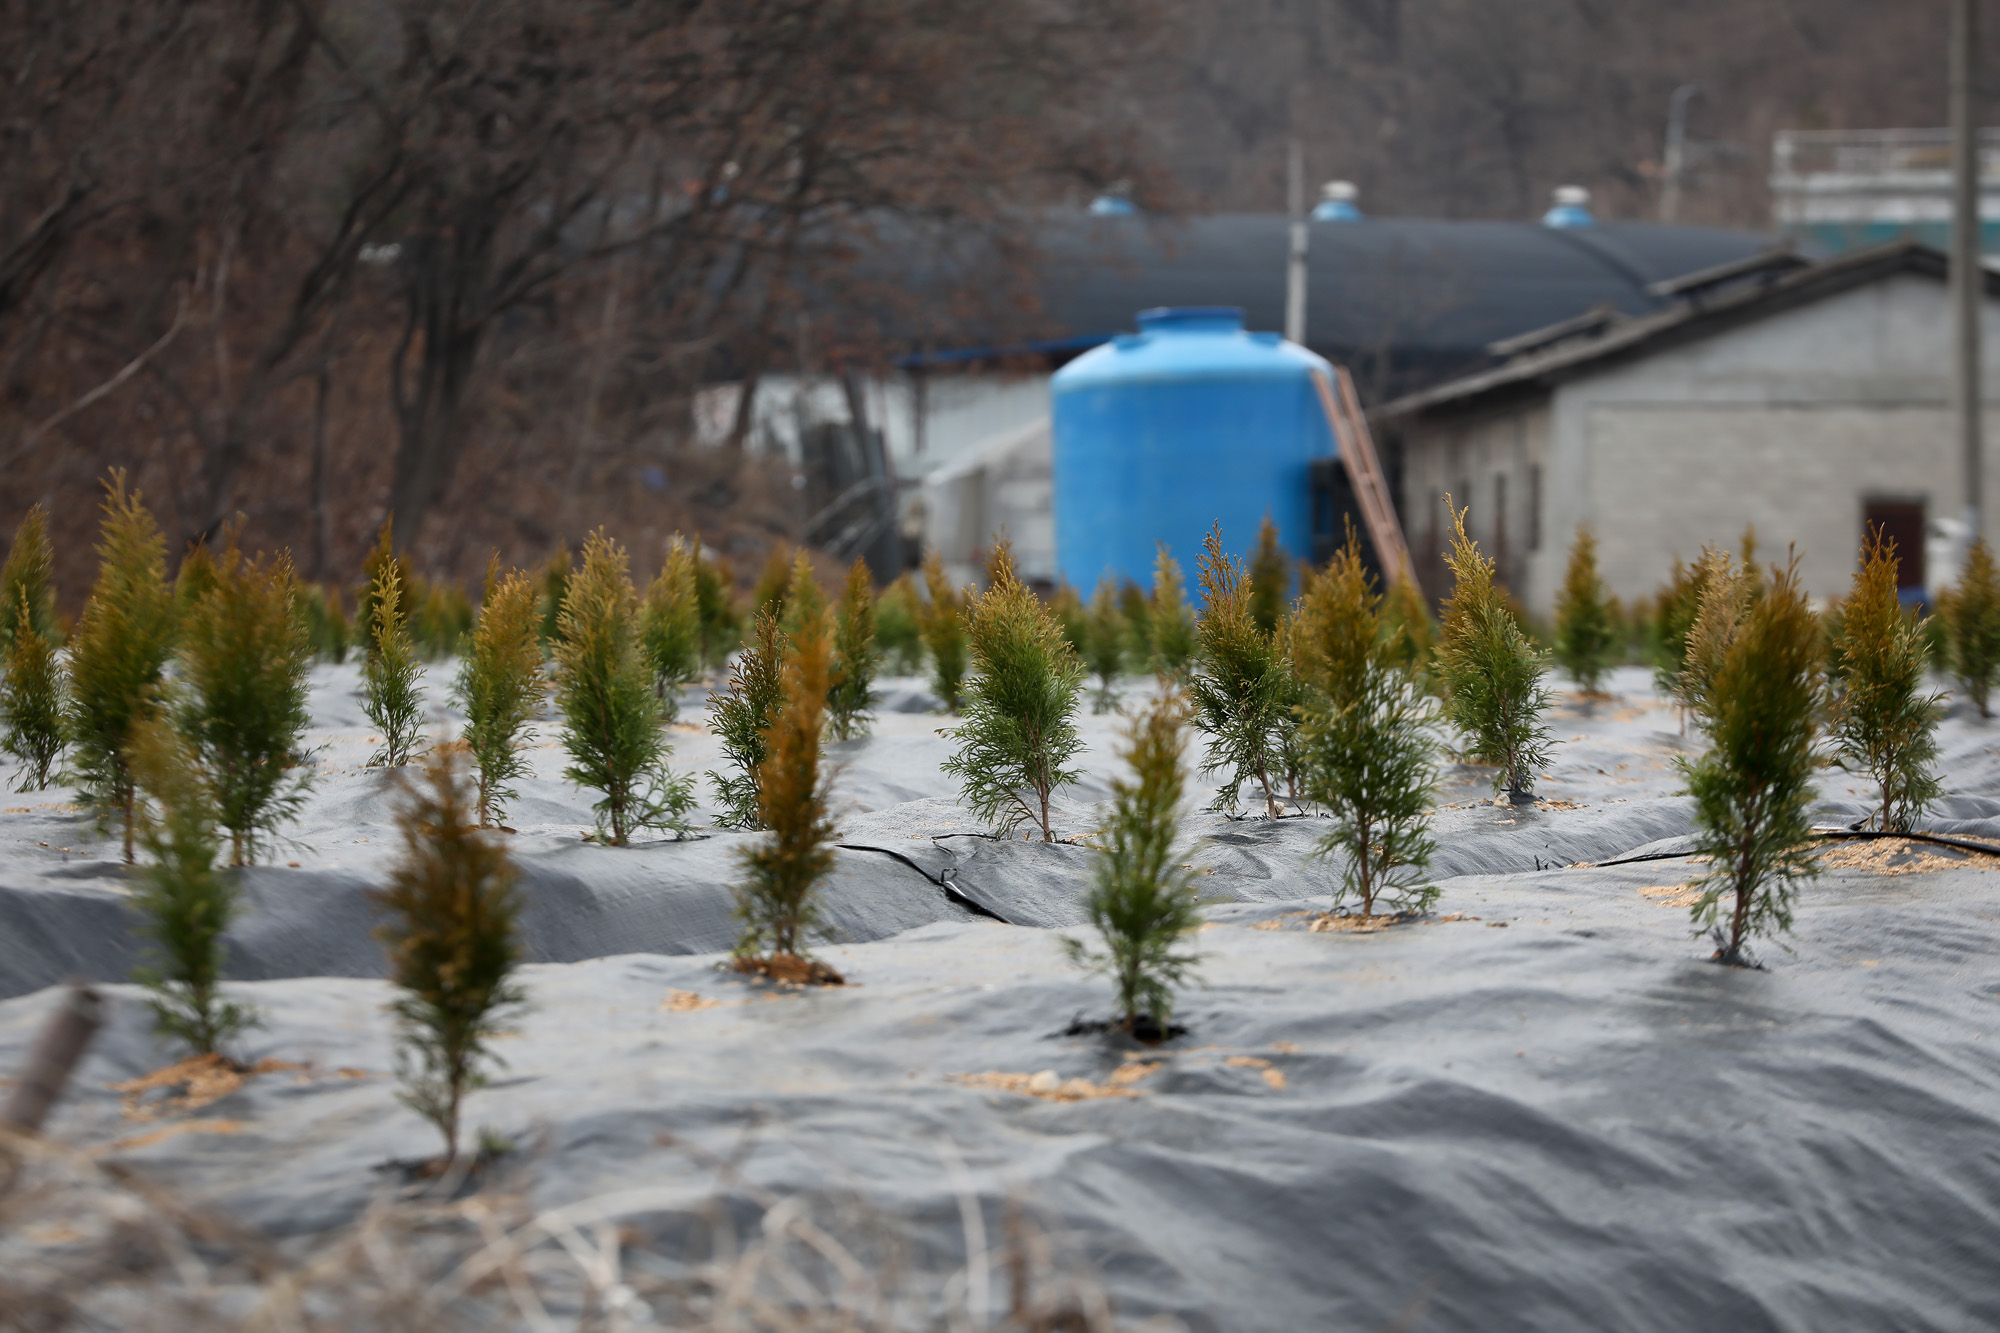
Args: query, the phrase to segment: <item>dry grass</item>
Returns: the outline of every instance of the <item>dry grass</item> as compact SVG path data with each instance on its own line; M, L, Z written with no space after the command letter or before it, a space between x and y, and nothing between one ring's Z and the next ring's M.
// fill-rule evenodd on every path
M1917 874L1964 867L1988 868L1992 863L1967 854L1941 853L1928 844L1906 838L1887 837L1838 842L1821 853L1821 863L1829 867L1861 870L1886 876Z
M736 1175L735 1162L715 1163L715 1182L641 1186L538 1211L519 1193L487 1188L464 1198L464 1175L380 1198L359 1220L338 1232L282 1245L178 1199L131 1171L49 1142L0 1132L0 1330L41 1333L98 1330L138 1333L452 1333L474 1329L572 1333L657 1329L746 1333L874 1333L1002 1328L1015 1333L1103 1333L1180 1325L1120 1322L1100 1286L1070 1258L1075 1241L1034 1224L1011 1202L993 1247L976 1198L961 1190L963 1254L926 1252L890 1218L854 1200L773 1195Z
M1702 891L1691 884L1680 884L1642 886L1636 891L1643 897L1659 905L1672 908L1692 907L1702 896Z
M111 1085L111 1089L121 1094L122 1108L127 1119L148 1120L164 1115L201 1109L238 1091L249 1078L268 1073L306 1070L305 1065L269 1058L247 1067L214 1052L189 1057L134 1079Z
M1102 1085L1083 1078L1063 1079L1050 1069L1035 1073L989 1072L953 1075L952 1080L967 1086L992 1089L1060 1103L1111 1098L1127 1098L1142 1095L1134 1085L1161 1068L1161 1062L1129 1061L1113 1071Z

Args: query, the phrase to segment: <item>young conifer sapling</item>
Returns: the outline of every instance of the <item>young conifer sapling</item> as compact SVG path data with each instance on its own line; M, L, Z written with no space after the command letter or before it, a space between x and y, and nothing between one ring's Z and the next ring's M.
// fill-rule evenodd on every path
M1052 616L1007 563L996 569L992 584L974 601L966 616L974 672L965 692L964 722L947 734L957 741L957 750L942 768L963 780L965 802L1001 836L1028 822L1040 828L1044 841L1053 841L1049 804L1052 793L1077 778L1079 771L1066 767L1083 744L1073 721L1084 674Z
M232 538L212 567L210 589L182 610L176 715L181 729L194 744L212 784L219 821L230 833L232 866L254 862L260 842L301 807L311 778L304 770L303 741L310 722L308 691L312 651L308 628L298 606L296 584L288 557L246 559Z
M679 533L672 535L664 563L647 588L640 610L640 647L652 675L666 722L677 718L681 688L701 673L702 633L695 553Z
M1713 710L1710 697L1714 679L1752 605L1757 588L1757 576L1750 566L1735 566L1728 551L1704 547L1695 580L1699 588L1695 613L1683 639L1680 671L1672 682L1672 695L1685 714L1705 724Z
M1679 761L1695 804L1696 843L1713 867L1695 886L1702 891L1692 913L1697 926L1714 930L1718 959L1735 965L1746 961L1745 948L1752 934L1790 928L1795 885L1817 875L1807 811L1813 798L1814 732L1822 697L1820 628L1792 569L1776 573L1755 599L1716 671L1709 692L1709 749L1697 762ZM1728 898L1726 930L1716 924Z
M1260 628L1253 614L1250 583L1239 563L1222 549L1219 527L1210 531L1198 569L1205 605L1197 623L1195 667L1189 689L1193 724L1209 738L1202 774L1227 774L1219 796L1225 808L1236 807L1243 784L1254 779L1261 789L1269 818L1279 818L1274 778L1283 778L1285 739L1295 720L1289 712L1296 701L1293 674L1275 635Z
M835 739L844 741L868 734L874 700L873 683L877 665L876 599L873 589L873 577L865 559L857 558L847 573L842 596L835 610L832 673L827 700L828 726Z
M713 669L723 664L738 645L742 635L742 625L733 601L731 572L726 562L706 557L699 534L690 541L701 642L701 664L706 669Z
M388 559L379 563L369 589L367 629L368 650L362 668L362 711L380 734L380 748L370 757L369 764L402 767L414 757L423 722L422 666L419 662L403 610L404 587L398 562Z
M1439 675L1445 690L1447 720L1467 738L1469 752L1478 760L1498 766L1493 790L1506 792L1515 803L1531 802L1534 775L1549 762L1551 733L1541 717L1551 702L1542 654L1528 639L1494 579L1494 563L1483 555L1464 527L1465 509L1453 510L1453 545L1445 559L1457 582L1446 608L1437 657Z
M1935 729L1942 712L1941 695L1924 691L1928 652L1923 623L1905 612L1898 596L1896 555L1893 543L1876 530L1869 533L1845 608L1839 644L1845 677L1832 711L1831 735L1844 768L1867 775L1879 793L1872 823L1879 831L1907 832L1943 791L1935 770L1938 752Z
M371 896L386 918L376 933L387 953L389 980L400 994L391 1007L399 1023L397 1062L404 1102L435 1125L445 1139L444 1166L457 1157L465 1096L483 1084L487 1067L505 1064L491 1045L525 1003L525 992L512 975L520 959L515 871L504 847L489 833L478 829L449 755L426 763L421 786L408 787L398 818L404 848L386 887Z
M788 638L795 638L804 624L815 622L825 608L825 600L812 559L804 550L798 550L794 556L782 600L781 624Z
M17 790L46 789L63 748L63 705L65 684L58 649L52 584L53 552L48 536L46 511L38 504L30 508L17 532L0 577L0 652L4 652L4 672L0 678L0 747L22 763Z
M384 521L375 542L363 560L360 585L355 589L356 601L354 627L365 653L376 651L373 630L377 622L375 603L376 591L387 571L394 570L400 594L393 615L408 630L418 596L417 580L407 557L398 555L393 548L393 515ZM184 562L183 575L188 571Z
M1996 676L2000 676L2000 572L1990 548L1982 537L1972 543L1959 583L1943 597L1940 611L1948 633L1950 668L1984 719L1991 717L1989 699Z
M761 829L760 773L768 751L766 735L784 699L783 669L789 645L776 612L764 611L755 614L751 635L735 662L725 693L711 705L711 729L732 772L713 771L709 773L724 811L717 822L728 828Z
M1438 779L1434 704L1422 693L1380 627L1380 605L1351 527L1346 544L1308 585L1295 632L1307 690L1300 732L1307 794L1333 821L1318 845L1321 855L1342 858L1342 880L1336 906L1351 895L1359 901L1363 918L1372 917L1379 899L1400 911L1422 912L1435 900L1438 890L1422 878L1435 846L1426 829Z
M949 584L939 553L933 550L926 554L922 567L928 598L923 607L920 622L921 635L932 659L934 687L948 711L959 712L961 704L961 692L968 663L968 644L964 596Z
M740 970L760 972L779 980L841 984L839 972L808 955L808 943L821 922L816 889L832 867L834 827L828 808L826 770L821 751L831 673L832 644L828 613L820 609L801 619L789 641L781 676L782 699L765 735L766 751L757 774L758 818L767 835L741 853L744 876L735 890L738 915L745 927L736 950Z
M1382 634L1389 657L1399 665L1428 693L1434 688L1435 656L1437 632L1434 620L1422 594L1407 574L1399 574L1392 583L1379 611Z
M1092 703L1093 714L1112 711L1116 703L1114 688L1124 660L1126 625L1120 609L1117 587L1108 573L1100 581L1088 606L1085 625L1085 665L1098 682Z
M1676 556L1669 583L1656 593L1651 630L1652 648L1656 669L1656 689L1663 695L1674 696L1680 675L1686 664L1686 638L1698 613L1703 581L1707 568L1704 559L1687 566Z
M1282 545L1278 527L1268 512L1259 528L1256 547L1248 567L1249 607L1251 617L1257 628L1266 635L1275 635L1290 601L1293 579L1292 560Z
M164 541L138 493L126 491L124 473L115 469L105 487L97 583L68 643L70 702L66 727L77 777L102 823L117 819L123 826L125 860L134 860L135 786L127 759L135 728L158 711L162 671L172 651L175 623L173 595L164 575Z
M1153 582L1148 604L1146 650L1151 668L1162 682L1184 685L1190 674L1195 654L1196 619L1187 598L1182 569L1164 543L1159 543Z
M648 827L686 835L694 805L692 777L672 775L665 766L668 744L651 672L639 654L637 623L637 595L629 579L626 551L599 530L587 539L580 564L568 580L554 653L559 669L555 691L564 720L562 743L572 762L564 776L603 795L593 807L598 817L598 836L613 845L626 846L631 833Z
M1571 548L1564 584L1557 594L1554 655L1558 664L1576 681L1586 696L1601 696L1603 680L1616 662L1620 637L1612 599L1598 571L1595 536L1588 527L1579 526Z
M467 717L463 738L474 766L477 783L476 814L480 827L489 827L505 816L503 803L517 794L510 784L532 773L523 749L532 734L527 725L541 714L545 699L544 661L538 632L540 621L539 592L527 574L516 569L501 578L496 557L489 565L481 607L456 678L453 697Z
M1157 1040L1168 1037L1175 989L1190 980L1200 958L1189 942L1201 924L1193 873L1182 865L1175 850L1184 800L1185 701L1170 691L1153 701L1131 721L1123 755L1131 776L1113 779L1113 813L1094 866L1094 882L1084 905L1087 919L1102 939L1102 951L1092 950L1084 940L1064 938L1065 950L1074 964L1111 975L1116 988L1121 1026L1136 1036Z
M137 722L128 752L134 778L149 800L138 811L139 838L149 862L135 900L149 944L147 961L134 972L135 980L148 989L157 1033L185 1043L197 1055L216 1054L233 1037L258 1023L253 1008L227 999L220 988L225 959L224 934L239 905L234 884L216 865L221 815L212 795L214 784L193 745L163 717Z
M922 669L924 648L919 623L923 604L907 571L887 588L876 604L876 633L879 647L891 674L912 676Z

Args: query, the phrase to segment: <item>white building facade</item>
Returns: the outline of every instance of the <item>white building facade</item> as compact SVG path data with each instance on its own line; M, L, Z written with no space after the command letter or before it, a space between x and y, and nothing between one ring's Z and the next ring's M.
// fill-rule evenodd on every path
M1753 529L1763 559L1795 552L1806 590L1823 599L1847 591L1866 524L1875 521L1897 537L1907 586L1933 591L1952 576L1945 540L1964 511L1963 468L1950 407L1951 323L1942 257L1918 245L1898 244L1694 294L1682 306L1520 355L1505 365L1384 406L1372 418L1400 451L1403 517L1428 593L1448 593L1439 558L1446 529L1444 495L1469 508L1469 528L1532 613L1550 614L1575 530L1587 524L1597 537L1600 573L1627 602L1652 595L1668 579L1674 560L1692 561L1705 543L1737 550L1746 529ZM1984 337L1988 440L2000 425L2000 295L1990 278ZM1988 464L1982 506L1989 517L2000 503L2000 475Z

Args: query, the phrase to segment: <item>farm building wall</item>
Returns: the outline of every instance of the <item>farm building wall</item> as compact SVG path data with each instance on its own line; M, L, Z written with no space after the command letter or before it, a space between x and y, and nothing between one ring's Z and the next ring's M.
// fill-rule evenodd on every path
M1469 479L1473 530L1531 612L1550 614L1575 527L1588 522L1598 538L1600 570L1615 594L1626 600L1649 596L1665 581L1674 559L1692 560L1705 542L1736 549L1746 526L1755 526L1761 551L1776 558L1795 545L1804 584L1814 597L1839 596L1849 584L1870 502L1920 503L1928 520L1956 519L1963 506L1949 400L1950 328L1947 288L1933 279L1907 272L1704 337L1590 371L1501 409L1410 422L1403 430L1406 521L1416 537L1439 490ZM2000 428L2000 309L1988 301L1984 336L1988 439ZM2000 478L1988 464L1984 505L1989 516L2000 499ZM1510 545L1504 554L1495 536L1504 522ZM1540 542L1518 543L1521 532L1535 533ZM1494 513L1503 485L1508 507Z

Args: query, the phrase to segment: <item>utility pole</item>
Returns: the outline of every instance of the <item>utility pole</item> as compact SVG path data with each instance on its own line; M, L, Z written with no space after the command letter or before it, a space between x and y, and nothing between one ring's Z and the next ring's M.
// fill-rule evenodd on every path
M1308 224L1304 201L1304 173L1302 147L1298 138L1293 135L1288 144L1288 211L1290 219L1290 240L1284 334L1289 341L1304 345L1306 330L1306 288L1308 241Z
M1977 114L1977 0L1952 0L1949 86L1953 199L1949 265L1955 329L1954 406L1964 468L1966 544L1983 537L1983 439L1980 328L1983 303L1983 275L1980 240L1979 128Z
M1698 86L1685 83L1671 93L1664 154L1664 184L1660 206L1660 221L1672 223L1677 221L1685 162L1686 116L1689 102L1702 93Z

